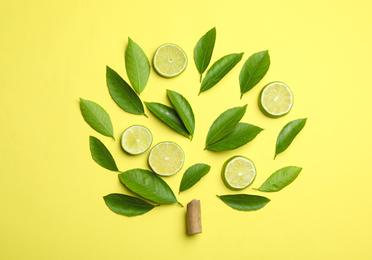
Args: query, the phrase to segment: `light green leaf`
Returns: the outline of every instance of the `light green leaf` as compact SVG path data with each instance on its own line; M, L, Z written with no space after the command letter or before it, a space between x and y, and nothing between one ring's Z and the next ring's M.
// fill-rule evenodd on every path
M154 208L155 206L139 198L122 194L112 193L114 194L109 194L103 197L106 204L112 211L118 214L124 215L127 216L136 216L141 215L148 212Z
M249 57L243 66L240 74L239 78L241 93L241 97L247 92L251 89L264 77L268 70L270 65L270 57L268 51L262 51L254 54Z
M216 151L226 151L236 149L246 144L254 139L263 129L259 127L246 123L238 123L232 131L227 135L218 141L214 143L207 146L206 149Z
M106 136L111 137L115 140L113 130L113 128L109 114L99 105L93 101L85 100L81 98L80 99L80 106L81 112L85 121L96 131Z
M127 112L135 114L144 115L147 117L144 112L144 108L142 103L140 99L133 89L131 88L125 80L121 78L119 74L107 66L106 69L106 79L108 88L111 95L114 100L121 108Z
M139 95L143 91L146 86L149 79L150 73L150 69L151 69L149 61L146 55L139 45L130 38L128 38L128 44L125 53L125 64L127 75L132 86L136 91Z
M179 192L185 191L186 190L190 188L194 185L205 175L210 171L211 167L206 164L200 163L192 166L188 168L184 174L180 184L180 187Z
M98 139L92 136L89 137L91 155L94 161L102 167L112 171L118 171L117 165L116 164L111 154L104 144Z
M302 170L302 168L294 166L289 166L280 169L275 172L262 184L258 190L266 192L274 192L279 191L294 181Z
M202 75L207 68L210 62L214 48L216 37L216 28L213 28L207 32L204 36L202 36L196 45L194 49L194 60L197 68L200 74L200 82L202 78Z
M226 74L234 68L237 63L241 60L244 53L233 53L235 54L230 54L223 57L214 63L208 71L201 85L199 94L207 90L208 90L218 83Z

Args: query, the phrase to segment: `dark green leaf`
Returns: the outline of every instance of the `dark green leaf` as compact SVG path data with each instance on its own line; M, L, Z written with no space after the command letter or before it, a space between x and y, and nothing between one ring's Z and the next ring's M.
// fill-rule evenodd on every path
M280 153L281 153L286 150L293 140L301 130L302 130L306 123L307 118L303 119L298 119L290 122L284 126L284 127L279 134L276 143L276 150L274 159Z
M246 123L238 123L234 129L227 135L218 141L212 144L207 146L206 149L216 151L226 151L236 149L246 144L254 139L263 129L259 127Z
M266 192L274 192L279 191L294 181L302 170L302 168L294 166L289 166L278 170L271 175L261 186L258 190Z
M241 93L241 97L247 92L251 89L264 77L268 70L270 65L270 57L268 51L262 51L254 54L250 56L243 66L240 74L239 78Z
M112 137L115 141L113 130L113 128L109 114L99 105L93 101L85 100L81 98L80 99L80 106L81 112L85 121L95 130L100 133L106 136Z
M118 214L124 215L127 216L136 216L141 215L148 212L154 208L154 205L150 204L143 200L142 199L126 195L113 193L114 194L110 194L103 197L106 204L112 211Z
M247 105L246 105L242 107L236 107L228 110L222 113L213 123L209 130L207 137L206 143L206 147L220 140L231 132L239 122L244 115L245 114Z
M181 181L179 193L180 192L184 191L190 188L194 185L205 175L209 172L211 167L209 165L200 163L192 166L188 168L184 174L182 179Z
M128 38L128 44L125 53L125 63L127 75L131 84L138 94L142 92L146 86L150 75L150 64L148 59L146 55L139 45L130 38Z
M154 174L150 171L142 169L133 169L119 174L120 181L129 189L135 193L149 200L159 203L166 203L164 204L172 203L176 203L177 201L176 197L171 189L164 180Z
M118 171L118 169L114 160L111 154L104 144L98 139L92 136L89 137L91 155L94 161L102 167L112 171Z
M233 208L237 210L244 211L250 211L257 210L263 208L269 201L270 203L270 199L261 196L244 194L235 194L231 195L223 195L219 196L217 195L224 203Z
M159 103L153 102L145 102L146 107L156 116L165 123L173 129L179 133L189 138L189 134L182 121L175 110L172 108Z
M130 113L142 115L143 114L146 116L144 113L144 108L142 102L138 96L125 80L121 78L119 74L107 66L106 69L106 79L108 88L111 95L115 102L124 110Z
M175 91L167 90L167 93L170 100L176 112L180 118L187 130L190 134L192 139L194 133L195 127L195 119L193 111L189 103L183 96L176 92Z
M207 32L204 36L202 36L196 45L194 49L194 60L197 68L200 74L200 79L201 81L202 75L208 66L210 62L214 47L216 38L216 28L213 28Z
M236 64L241 60L244 53L238 53L240 54L233 53L235 54L230 54L223 57L214 63L208 71L201 85L199 94L211 88L219 82L229 71L233 69Z

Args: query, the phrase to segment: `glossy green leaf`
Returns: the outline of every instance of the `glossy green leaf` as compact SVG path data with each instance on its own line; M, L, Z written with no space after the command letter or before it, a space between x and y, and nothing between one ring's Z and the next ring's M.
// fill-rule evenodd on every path
M264 77L268 70L270 65L270 57L268 51L262 51L254 54L249 57L243 66L239 76L239 80L241 93L241 97L247 92L251 89Z
M193 111L188 101L180 94L174 91L168 90L167 89L168 98L169 98L171 102L173 107L183 123L187 130L191 136L191 138L193 137L195 128L195 119Z
M143 91L146 86L149 79L150 73L150 69L151 69L149 61L146 55L139 45L130 38L128 38L128 44L125 53L125 64L127 75L132 86L136 91L139 95Z
M215 143L220 140L231 132L239 122L244 115L245 114L247 105L244 105L246 106L231 108L233 109L229 109L221 114L213 123L209 130L206 141L206 147L207 147Z
M266 192L274 192L279 191L294 181L302 170L302 168L294 166L289 166L280 169L275 172L262 184L258 190Z
M232 208L237 210L244 211L251 211L260 209L264 207L270 200L268 198L256 195L240 194L234 194L232 195L223 195L219 196L217 195L223 202Z
M259 127L246 123L238 123L232 131L227 135L218 141L212 144L206 146L206 149L216 151L226 151L236 149L246 144L254 139L263 129Z
M208 164L198 163L188 168L184 174L181 181L180 186L179 192L185 191L186 190L190 188L194 185L205 175L209 172L211 168Z
M98 139L90 135L89 139L91 155L94 161L102 167L112 171L118 171L117 165L116 164L111 154L104 144Z
M233 53L235 54L230 54L223 57L214 63L208 71L201 85L199 94L207 90L208 90L218 83L226 74L234 68L237 63L241 60L244 53L238 53L240 54Z
M197 68L200 74L200 82L202 78L202 75L207 68L210 62L214 48L216 37L216 28L213 28L207 32L204 36L202 36L196 45L194 49L194 60Z
M189 134L187 130L182 121L175 110L172 108L162 104L154 102L145 102L146 107L156 116L165 123L173 129L179 133L189 138Z
M114 136L112 123L109 115L101 106L94 102L80 98L80 106L81 112L85 121L96 131L106 136L111 137L115 140Z
M274 159L280 153L281 153L286 150L293 140L306 124L307 118L303 119L299 119L292 121L285 125L279 134L276 143L276 150Z
M170 203L176 203L177 201L176 197L171 189L164 180L156 175L150 171L142 169L133 169L119 174L120 181L129 189L135 193L149 200L159 203L169 204Z
M155 206L139 198L122 194L112 193L114 194L109 194L103 197L106 204L112 211L118 214L124 215L127 216L136 216L141 215L148 212L154 208Z
M121 108L127 112L140 115L144 114L146 116L144 112L144 108L142 103L140 99L133 89L129 85L125 80L121 78L119 74L107 66L106 69L106 79L108 88L111 95L114 100Z

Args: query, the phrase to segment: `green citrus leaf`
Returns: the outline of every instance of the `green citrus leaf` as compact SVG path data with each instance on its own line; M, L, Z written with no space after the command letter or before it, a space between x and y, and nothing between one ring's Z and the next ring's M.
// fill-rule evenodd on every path
M234 209L242 211L251 211L260 209L264 207L270 200L268 198L256 195L240 194L235 194L231 195L223 195L219 196L217 195L224 203Z
M94 161L102 167L112 171L118 171L117 165L116 164L111 154L104 144L98 139L92 136L89 137L91 155Z
M200 74L200 80L201 82L202 75L208 66L210 62L214 48L215 43L216 39L216 28L213 28L207 32L204 36L202 36L196 45L194 49L194 60L197 68Z
M266 192L274 192L279 191L294 181L302 170L302 168L294 166L289 166L280 169L275 172L262 184L258 190Z
M118 214L124 215L127 216L136 216L141 215L148 212L154 208L155 206L139 198L122 194L112 193L114 194L109 194L103 197L106 204L112 211Z
M188 168L184 174L181 181L180 186L179 192L185 191L186 190L190 188L194 185L205 175L209 172L211 168L208 164L198 163Z

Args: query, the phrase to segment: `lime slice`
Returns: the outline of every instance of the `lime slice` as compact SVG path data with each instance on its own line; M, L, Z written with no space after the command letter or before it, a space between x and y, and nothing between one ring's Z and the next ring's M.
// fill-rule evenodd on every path
M240 190L245 188L249 186L253 181L256 175L256 170L254 165L252 161L242 156L236 156L229 159L224 165L222 173L222 177L224 182L228 188L235 190Z
M154 172L159 175L164 176L169 176L174 174L178 172L182 168L184 161L185 156L183 151L176 143L170 142L161 142L152 148L149 155L148 161L149 165Z
M153 64L155 69L158 74L164 77L168 78L177 76L183 72L186 68L187 64L187 57L184 51L178 46L174 44L168 43L159 47L155 53L153 60Z
M145 152L151 146L152 140L152 135L150 131L145 127L144 126L134 125L125 130L122 135L121 144L123 149L128 153L134 155L140 154Z
M259 100L259 104L261 109L264 114L270 117L279 117L284 115L288 113L291 109L293 105L293 95L291 91L288 86L284 83L276 81L278 82L272 82L266 85L261 92Z

